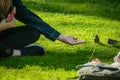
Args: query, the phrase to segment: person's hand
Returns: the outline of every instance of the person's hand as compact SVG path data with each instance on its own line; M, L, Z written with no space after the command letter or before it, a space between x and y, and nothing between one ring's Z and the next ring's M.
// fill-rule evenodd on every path
M62 35L62 33L58 38L59 41L72 45L74 45L81 44L87 42L84 40L78 40L78 39L71 36Z
M3 19L0 23L0 31L5 30L9 28L14 27L12 26L16 23L16 19L14 17L11 21L7 22L6 23L6 19Z
M6 23L9 25L9 27L13 27L16 23L16 18L15 17L9 22Z
M16 8L14 7L12 11L8 16L7 18L3 19L0 23L0 31L5 30L12 27L16 22L15 16L16 12Z
M9 12L11 13L7 16L6 21L7 22L8 22L12 21L15 17L16 12L16 8L15 6L12 10L12 12Z

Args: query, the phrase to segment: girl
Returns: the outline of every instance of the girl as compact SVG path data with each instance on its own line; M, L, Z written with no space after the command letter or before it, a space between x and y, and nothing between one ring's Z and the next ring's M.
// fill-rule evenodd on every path
M35 45L24 47L25 46L30 44L34 42L39 39L40 33L41 32L36 29L32 27L28 27L28 25L17 27L13 27L14 24L15 26L15 22L16 18L15 20L16 9L17 8L13 7L13 5L11 1L12 0L0 0L0 19L1 17L0 21L1 19L0 26L0 57L16 56L25 55L41 55L45 53L45 51L43 47Z
M39 45L34 45L26 46L28 45L32 43L33 43L39 39L41 33L42 34L46 36L46 38L47 38L53 41L58 40L65 43L72 45L76 45L81 43L85 43L85 41L83 40L76 40L78 39L71 36L67 36L62 34L56 30L46 23L39 17L29 10L22 4L21 0L0 0L0 16L1 20L0 25L0 57L16 56L25 55L43 55L45 53L45 49ZM13 26L15 23L15 19L16 19L26 24L25 26L13 27Z

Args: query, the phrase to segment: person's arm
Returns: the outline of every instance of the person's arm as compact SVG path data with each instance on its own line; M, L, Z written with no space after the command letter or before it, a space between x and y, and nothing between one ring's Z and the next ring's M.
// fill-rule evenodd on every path
M71 36L62 35L62 34L53 28L48 24L44 22L41 18L36 15L25 7L21 1L22 0L12 0L13 2L13 4L16 8L16 18L22 22L28 25L36 28L42 33L49 39L53 41L57 40L56 39L62 42L73 45L82 43L86 42L82 40L78 40Z
M21 1L22 0L12 0L13 2L13 6L17 7L16 8L16 19L17 19L25 24L36 28L49 39L54 41L55 40L57 39L60 34L60 33L45 22L39 17L25 7Z

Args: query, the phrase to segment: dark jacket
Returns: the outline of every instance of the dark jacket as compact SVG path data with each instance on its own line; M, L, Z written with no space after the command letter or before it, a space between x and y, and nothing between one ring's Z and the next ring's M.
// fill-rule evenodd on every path
M49 39L53 41L57 39L60 34L60 33L53 28L42 20L42 19L26 8L21 1L22 0L12 0L13 4L14 7L15 5L16 9L16 16L15 16L17 20L21 21L22 22L27 25L32 26L30 27L35 27L36 28Z

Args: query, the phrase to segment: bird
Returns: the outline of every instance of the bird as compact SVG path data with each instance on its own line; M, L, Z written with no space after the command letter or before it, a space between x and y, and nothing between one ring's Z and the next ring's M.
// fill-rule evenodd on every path
M111 39L109 38L108 40L108 44L113 45L115 45L119 42L117 40Z
M98 35L95 35L94 40L95 43L99 43L100 41L100 39Z

